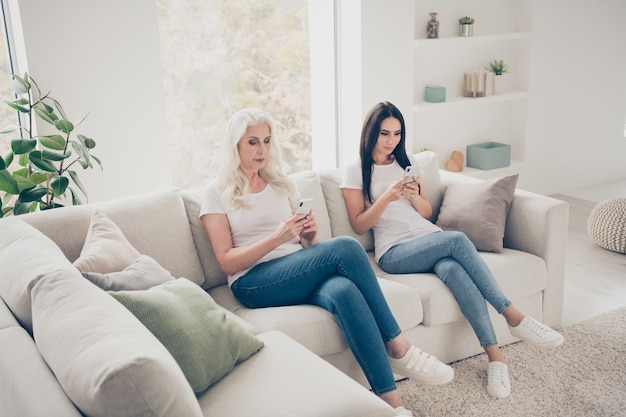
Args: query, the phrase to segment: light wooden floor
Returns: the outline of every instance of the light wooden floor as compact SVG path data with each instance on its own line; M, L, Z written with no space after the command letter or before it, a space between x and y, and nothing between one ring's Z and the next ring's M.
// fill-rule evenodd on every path
M551 196L570 203L569 218L569 230L566 257L563 322L563 326L574 324L591 318L603 313L622 307L626 307L626 254L621 254L604 249L594 243L589 236L587 230L587 221L589 214L597 202L559 194Z

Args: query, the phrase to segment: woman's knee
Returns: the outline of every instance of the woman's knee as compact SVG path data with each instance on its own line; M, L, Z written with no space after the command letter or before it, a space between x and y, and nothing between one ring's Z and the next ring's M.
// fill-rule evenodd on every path
M447 257L440 260L434 265L433 269L436 274L446 283L455 278L460 276L463 268L457 261L449 257Z
M348 256L353 256L356 254L365 254L363 246L355 239L349 236L339 236L332 239L332 244L333 248L336 253Z

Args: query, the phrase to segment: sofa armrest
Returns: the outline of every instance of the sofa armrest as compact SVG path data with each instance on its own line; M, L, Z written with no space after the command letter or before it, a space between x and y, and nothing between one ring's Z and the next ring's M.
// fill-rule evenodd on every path
M569 206L566 202L520 189L516 189L507 219L504 238L505 247L533 254L543 259L546 266L548 282L543 295L543 322L552 327L560 327L562 318L564 287L565 261L568 227ZM483 180L441 170L442 183L444 187L454 184L475 183Z
M548 282L543 294L543 322L552 327L560 327L562 321L566 250L568 230L569 205L563 201L518 189L515 193L507 220L504 239L504 246L536 255L545 260Z

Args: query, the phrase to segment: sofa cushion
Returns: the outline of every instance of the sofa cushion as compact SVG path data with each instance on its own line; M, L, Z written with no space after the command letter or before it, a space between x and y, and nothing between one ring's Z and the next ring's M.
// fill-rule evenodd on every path
M141 253L152 257L175 277L185 277L198 284L204 283L204 276L190 231L185 209L178 188L168 187L157 191L144 193L109 201L77 206L70 206L59 209L42 211L19 216L24 221L33 225L54 241L61 249L70 261L76 260L80 255L93 212L97 210L102 212L118 226L128 241Z
M440 176L439 162L438 161L437 154L431 151L423 151L413 155L416 164L422 168L422 183L426 192L426 194L433 209L431 220L436 219L442 202L444 190Z
M11 311L2 298L0 296L0 330L5 328L12 327L20 327L20 325Z
M91 417L102 416L114 417L141 416L202 416L197 400L182 371L170 353L136 317L106 293L86 280L72 265L51 272L42 277L32 288L32 301L34 337L39 350L68 396L84 414Z
M16 326L0 330L0 376L0 415L9 416L46 417L50 416L81 417L80 413L66 395L52 372L42 357L30 335L21 326Z
M168 281L176 279L152 258L146 255L141 255L122 271L112 272L107 274L94 272L82 272L83 276L98 287L106 291L135 290L145 290Z
M226 319L225 313L219 309L211 297L199 286L184 278L170 281L143 291L121 291L108 293L132 312L161 342L175 358L195 393L200 393L229 373L237 363L244 361L259 350L263 346L261 341L246 331L234 321Z
M253 325L261 332L272 330L279 330L305 346L321 357L340 352L348 348L345 338L333 314L320 307L312 305L300 305L251 309L244 306L233 296L232 291L225 285L212 288L209 293L218 303ZM384 295L401 329L408 329L421 323L423 315L423 308L418 294L408 286L387 280L378 280Z
M318 238L321 240L326 240L332 237L329 215L321 185L319 173L312 171L304 171L292 174L289 176L293 181L299 193L300 198L313 198L313 212L315 216L315 220L318 226Z
M260 335L266 346L257 354L238 366L218 384L211 387L199 397L199 403L205 416L224 416L285 417L289 416L308 417L345 417L349 416L368 417L391 417L397 415L392 408L371 392L302 346L278 331L271 331Z
M509 249L505 249L502 253L481 252L481 256L485 261L505 295L512 301L521 300L545 290L547 283L547 277L545 263L540 257L523 252ZM376 265L375 270L378 276L406 285L417 291L423 305L424 325L429 326L456 322L466 320L453 295L443 282L434 273L408 274L387 274Z
M490 180L474 184L458 184L447 187L439 215L436 224L445 230L454 230L464 232L474 244L479 251L501 252L503 248L503 243L506 221L518 178L518 174Z
M209 239L199 218L199 214L201 201L200 196L200 191L183 191L181 195L185 207L188 223L190 228L194 243L204 274L205 279L201 284L201 288L208 289L227 283L227 277L223 272L217 261Z
M140 254L127 240L120 229L106 215L99 211L95 211L92 216L83 247L80 254L79 258L72 263L80 272L92 272L104 274L120 271L132 264L140 255Z
M22 326L31 332L32 330L31 290L34 285L48 272L57 269L72 266L56 244L33 227L21 220L26 215L0 220L0 295Z

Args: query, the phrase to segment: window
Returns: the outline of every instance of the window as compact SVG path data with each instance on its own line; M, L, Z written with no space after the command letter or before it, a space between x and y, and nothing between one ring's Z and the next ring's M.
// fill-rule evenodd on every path
M14 96L11 86L11 73L13 72L11 64L11 59L9 51L9 47L7 25L4 9L4 3L0 2L2 25L2 40L0 43L0 95L2 98L2 103L0 103L0 130L8 126L17 124L17 113L5 104L4 101L14 100ZM14 137L8 134L4 134L0 136L0 156L5 155L10 148L10 142Z
M203 186L213 176L218 163L218 151L228 119L233 112L245 107L260 107L270 112L276 120L277 130L273 135L281 144L285 160L290 164L290 172L311 168L311 117L308 9L308 0L192 0L181 2L177 0L158 0L159 28L167 110L168 134L170 138L173 183L182 188L197 188Z

